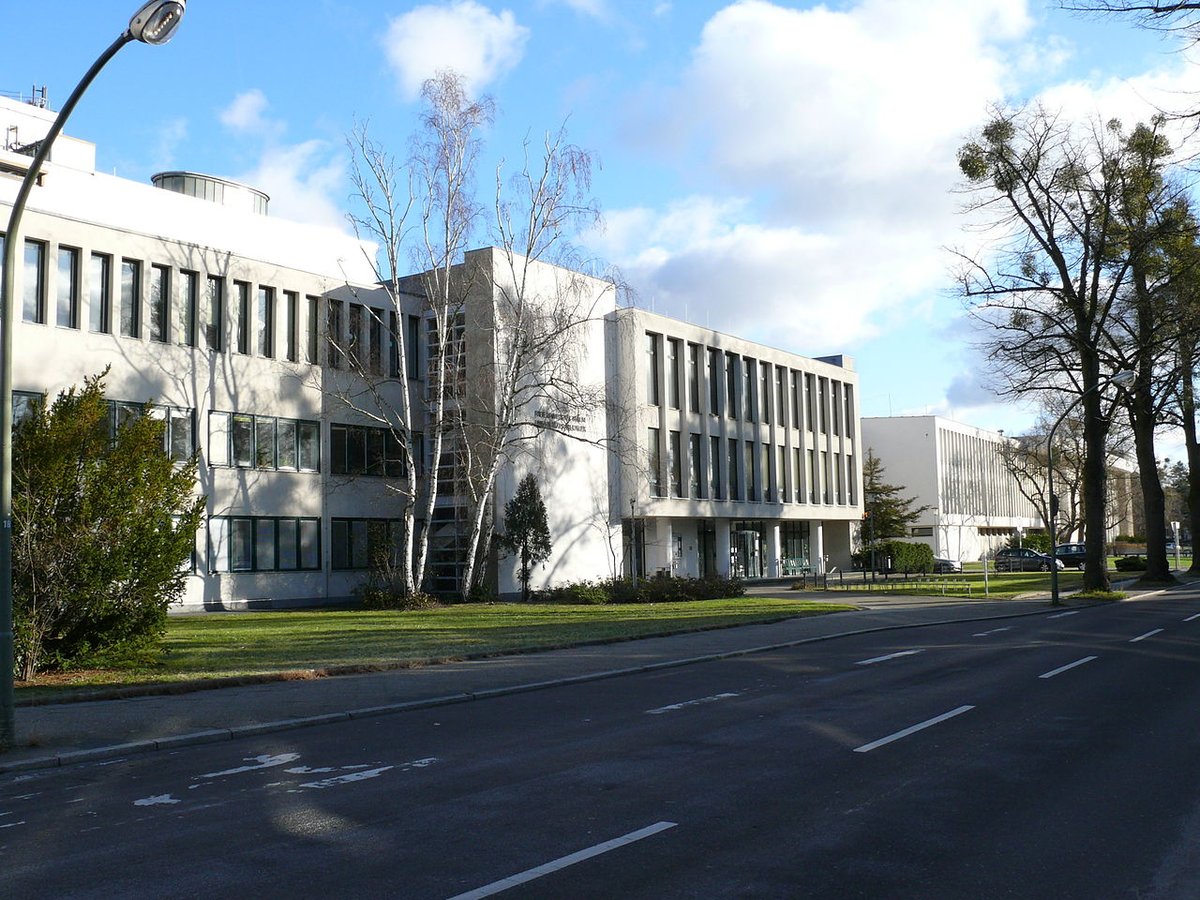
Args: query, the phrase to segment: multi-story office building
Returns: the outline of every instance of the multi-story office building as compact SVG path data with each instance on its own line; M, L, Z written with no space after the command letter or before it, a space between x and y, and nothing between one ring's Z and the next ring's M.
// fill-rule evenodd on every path
M698 576L729 573L746 578L778 577L849 566L853 528L862 516L859 420L856 407L858 380L849 357L811 359L638 309L618 309L610 318L610 365L620 446L612 458L611 499L613 514L622 516L627 571Z
M269 217L267 196L248 186L189 172L162 173L149 186L95 171L94 145L63 135L26 207L16 292L13 373L17 409L105 371L114 425L149 402L167 424L166 449L179 458L199 454L198 489L208 500L185 600L187 607L286 606L345 599L363 578L377 543L394 533L398 491L427 476L426 402L434 350L419 276L401 279L398 308L376 282L367 246L339 231ZM487 514L502 531L504 506L527 471L537 475L549 514L554 549L532 586L631 572L772 576L849 563L852 524L861 515L856 376L845 358L807 359L635 309L617 309L609 282L535 262L520 289L542 300L575 291L585 304L568 367L579 396L594 399L574 409L539 389L522 396ZM498 421L498 380L509 337L501 310L516 289L506 256L491 247L468 253L462 269L475 272L451 332L455 353L451 397L467 427L446 440L438 470L442 485L428 528L431 589L457 591L471 510L471 434ZM0 97L0 223L4 222L32 152L53 121L49 111ZM412 407L417 456L411 467L386 421L406 396ZM488 569L501 595L518 591L515 560L491 559Z

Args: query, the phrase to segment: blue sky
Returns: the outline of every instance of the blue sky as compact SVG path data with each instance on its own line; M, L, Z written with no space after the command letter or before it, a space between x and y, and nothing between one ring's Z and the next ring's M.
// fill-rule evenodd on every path
M965 244L954 152L996 101L1039 100L1076 118L1144 119L1155 103L1177 107L1200 88L1200 68L1189 53L1120 19L1086 19L1037 0L852 0L821 4L759 0L428 0L192 0L176 38L164 48L130 45L105 70L75 113L67 132L96 143L100 169L140 180L167 168L197 170L248 182L272 194L272 215L343 226L349 195L345 136L358 120L402 156L417 122L416 85L439 68L456 68L499 105L479 179L485 195L498 161L519 158L522 143L566 122L572 141L594 152L600 164L592 187L607 219L604 232L582 236L588 253L622 270L645 307L807 355L850 354L860 371L863 415L938 413L975 425L1016 431L1029 421L1028 411L994 401L981 381L983 366L953 288L949 248ZM45 83L56 109L94 58L122 31L137 0L76 0L58 6L53 28L4 3L10 39L0 60L0 91L27 93Z

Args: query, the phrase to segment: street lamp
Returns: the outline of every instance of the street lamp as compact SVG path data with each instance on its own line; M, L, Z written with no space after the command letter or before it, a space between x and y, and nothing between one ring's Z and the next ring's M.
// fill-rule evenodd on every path
M637 537L636 498L631 496L630 501L631 516L630 523L630 569L632 586L636 588L637 584L637 565L638 567Z
M1054 423L1050 430L1047 445L1047 478L1049 517L1051 592L1052 605L1060 605L1056 534L1057 504L1054 492L1053 445L1055 432L1073 409L1077 405L1092 392L1108 386L1128 387L1136 378L1136 373L1127 370L1116 373L1109 378L1098 383L1082 393L1072 401Z
M4 237L2 288L0 292L0 446L0 751L9 748L15 740L13 679L14 675L13 597L12 588L12 436L13 420L12 356L17 248L22 244L19 229L27 200L54 143L79 100L101 70L123 46L134 41L155 45L165 44L173 36L185 10L186 0L149 0L134 13L126 30L101 54L74 89L47 132L25 174L11 209Z

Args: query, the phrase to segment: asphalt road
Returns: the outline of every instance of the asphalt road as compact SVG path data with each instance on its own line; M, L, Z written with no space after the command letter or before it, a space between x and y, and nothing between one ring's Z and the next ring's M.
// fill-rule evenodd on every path
M658 672L132 758L0 778L0 895L7 897L485 897L725 897L1192 898L1200 894L1200 596L1194 593L1029 617L876 633Z

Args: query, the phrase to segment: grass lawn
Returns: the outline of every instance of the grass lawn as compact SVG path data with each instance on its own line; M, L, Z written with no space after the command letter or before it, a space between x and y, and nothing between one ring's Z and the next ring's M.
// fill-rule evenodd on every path
M30 684L18 683L18 698L85 687L157 683L354 667L370 668L446 660L648 636L842 611L854 606L782 598L743 597L734 599L680 603L601 605L464 604L407 612L292 611L171 616L160 661L130 660L123 665L44 677Z

